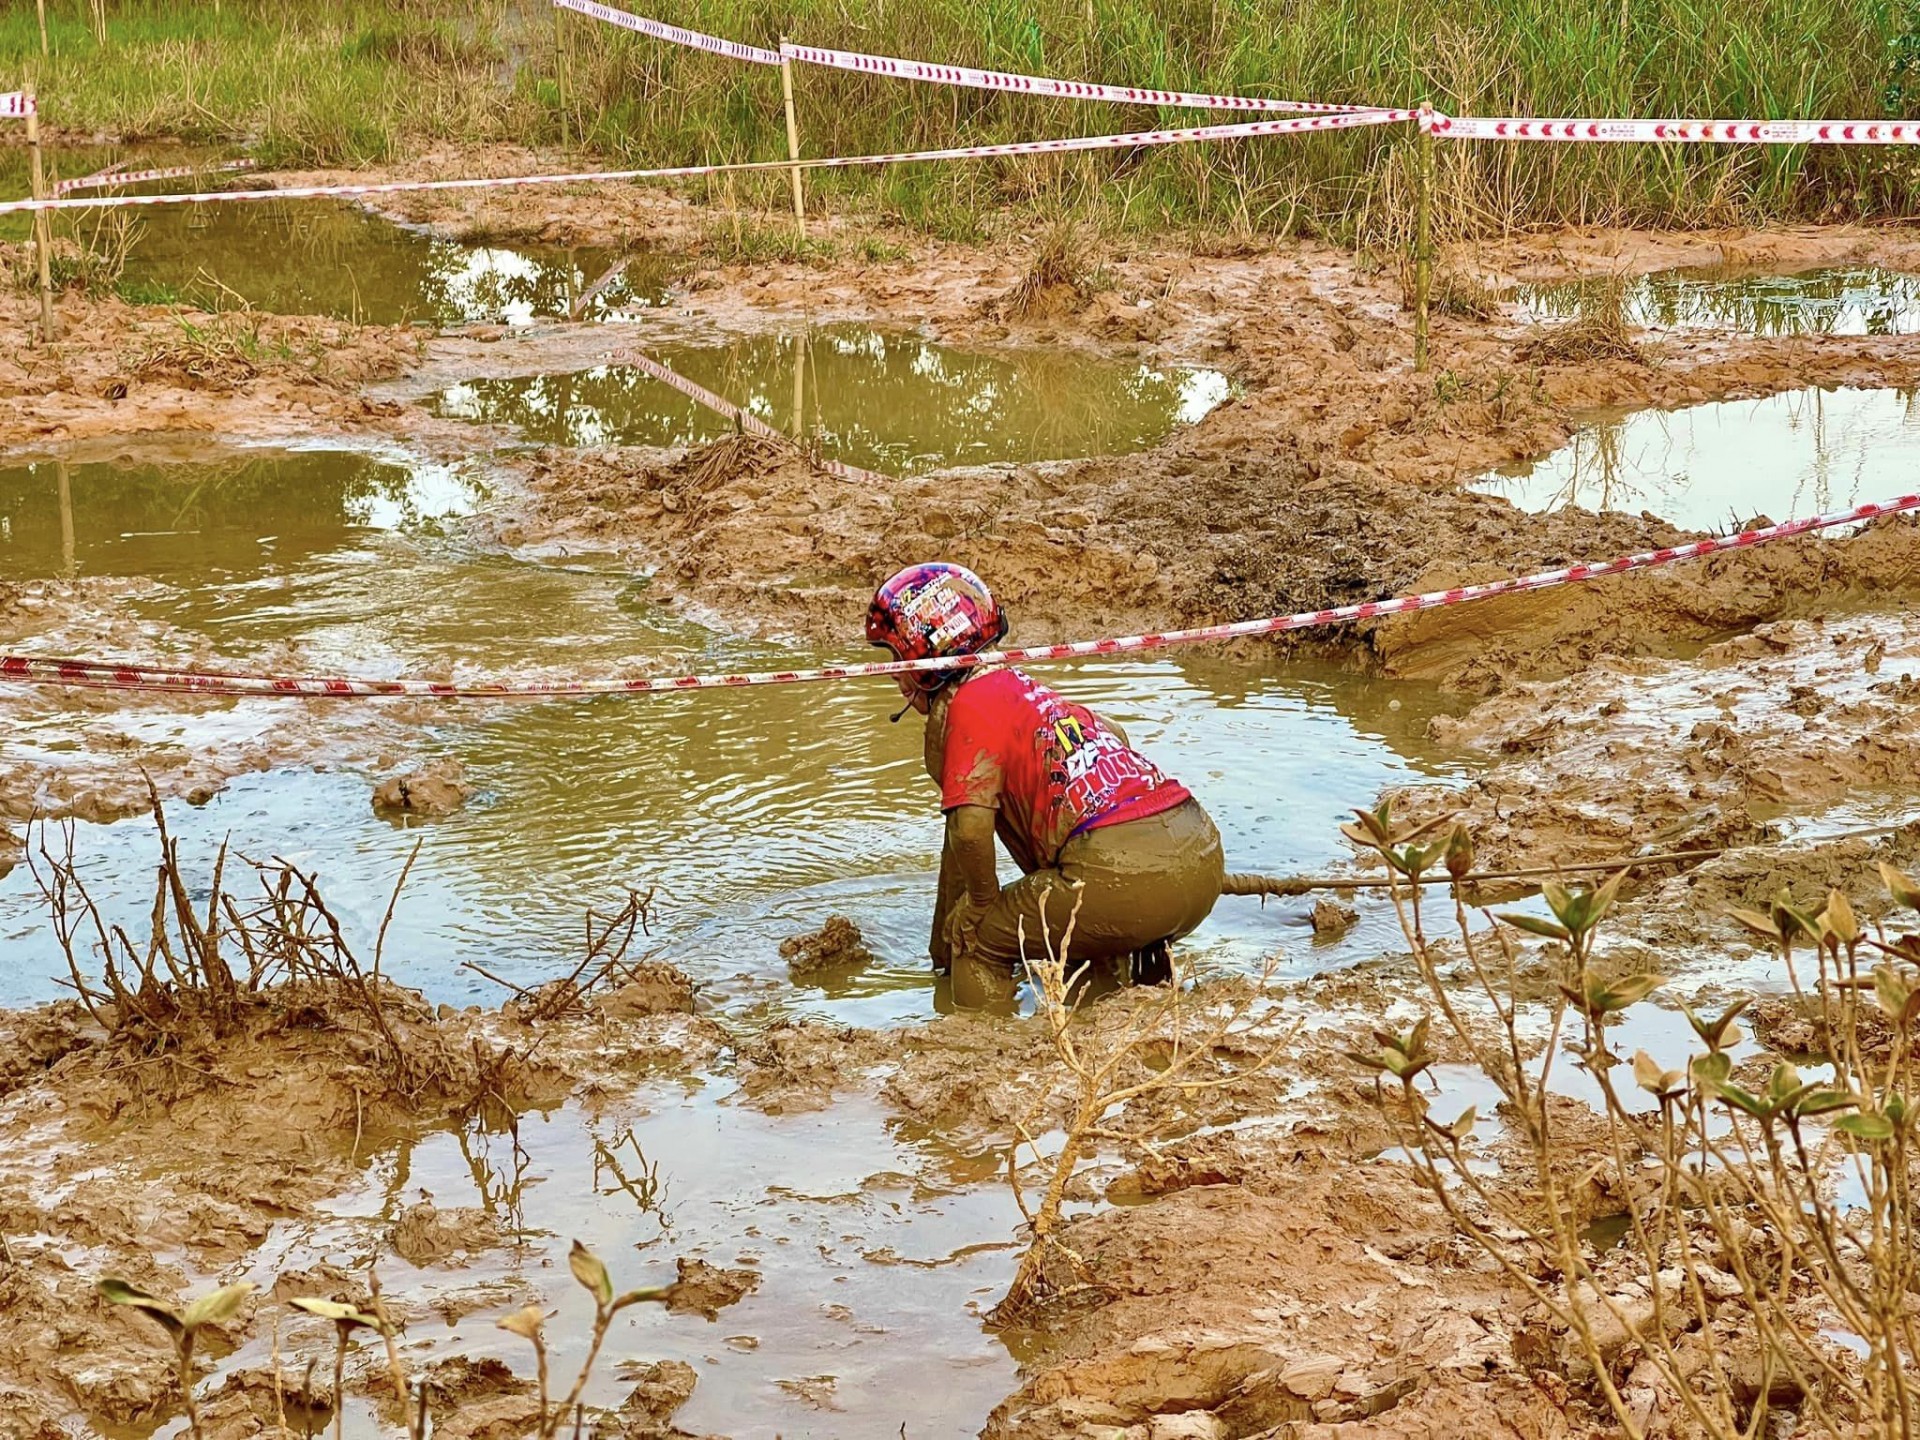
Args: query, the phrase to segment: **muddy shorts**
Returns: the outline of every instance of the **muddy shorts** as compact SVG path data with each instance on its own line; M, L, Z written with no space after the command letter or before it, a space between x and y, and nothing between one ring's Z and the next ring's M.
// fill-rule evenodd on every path
M1048 937L1057 948L1073 913L1075 882L1083 886L1068 957L1071 964L1115 961L1158 942L1180 939L1203 923L1219 897L1224 871L1222 844L1213 822L1198 801L1190 800L1159 814L1092 830L1067 841L1054 868L1040 869L1005 887L982 917L967 953L954 964L954 999L965 1006L1007 987L1015 964L1022 959L1022 929L1026 954L1044 956Z

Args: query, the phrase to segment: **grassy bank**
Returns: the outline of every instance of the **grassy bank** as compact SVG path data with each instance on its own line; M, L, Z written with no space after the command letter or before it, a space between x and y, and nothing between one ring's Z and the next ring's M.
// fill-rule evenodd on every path
M633 0L634 9L726 36L771 45L782 32L820 44L1083 78L1353 102L1431 102L1453 112L1721 117L1873 117L1919 109L1920 0L1493 0L1467 11L1448 0L1119 0L1042 7L1031 0ZM268 163L385 161L452 141L570 142L601 157L660 163L783 156L778 77L771 71L665 46L531 0L402 0L309 4L109 0L105 46L95 38L80 0L50 0L53 55L43 63L32 5L14 4L0 20L0 86L37 74L51 123L73 131L175 136L247 147ZM1399 130L1055 159L907 167L815 179L815 186L947 234L969 235L1006 205L1078 212L1133 229L1191 225L1251 232L1309 226L1340 238L1385 238L1404 217L1410 149ZM1448 221L1467 230L1569 222L1683 223L1912 214L1917 165L1910 152L1442 145ZM1191 122L1195 116L912 85L802 67L796 78L807 154L904 149ZM743 187L773 203L774 185Z

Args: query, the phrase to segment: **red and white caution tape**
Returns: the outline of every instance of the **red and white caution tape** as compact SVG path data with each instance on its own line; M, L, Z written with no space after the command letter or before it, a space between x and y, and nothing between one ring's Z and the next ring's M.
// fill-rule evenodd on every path
M871 662L806 670L590 680L515 682L446 681L274 675L178 669L20 654L0 655L0 681L113 689L203 693L229 696L340 698L530 698L632 694L814 682L964 668L993 663L1025 664L1154 650L1174 646L1254 637L1459 605L1517 593L1537 591L1734 550L1920 508L1920 492L1833 513L1636 554L1499 581L1378 601L1191 629L924 660Z
M505 177L371 183L151 195L123 195L40 200L26 199L0 203L0 214L53 210L262 201L456 191L583 183L691 178L732 173L885 166L909 163L1148 147L1349 129L1411 121L1415 113L1407 110L1370 110L1228 124L949 148L938 150L820 158Z
M742 43L723 39L662 22L637 16L593 0L553 0L554 5L666 42L714 53L745 62L776 66L782 63L778 53Z
M34 96L26 92L0 92L0 118L23 118L36 113L36 102Z
M682 376L646 355L635 352L628 357L636 367L738 425L742 430L771 439L791 442L791 438L725 398ZM896 478L823 457L809 456L809 463L818 469L857 482L891 487L898 483Z
M90 175L58 182L53 192L58 198L85 189L116 187L125 185L196 177L203 174L234 172L253 168L254 162L250 160L237 160L214 166L184 166L132 171L124 169L125 162Z
M58 182L54 188L54 195L59 196L77 190L112 183L114 177L124 171L131 165L132 161L122 161L106 167L87 176Z
M803 62L865 74L1003 92L1114 103L1256 112L1331 113L1357 113L1383 107L1333 104L1249 96L1169 91L1140 87L1099 84L925 62L818 47L782 43L780 54Z
M1513 117L1458 117L1436 114L1431 125L1432 134L1451 139L1593 143L1653 143L1895 145L1920 144L1920 123L1876 121L1731 120L1544 119Z

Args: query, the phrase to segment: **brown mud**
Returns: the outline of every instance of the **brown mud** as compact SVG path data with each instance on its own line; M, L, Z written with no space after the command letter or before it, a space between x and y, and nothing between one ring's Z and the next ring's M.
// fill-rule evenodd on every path
M825 227L843 248L812 264L726 262L723 214L657 191L588 188L392 200L390 212L449 236L625 245L681 254L689 277L674 325L717 331L805 320L911 321L949 343L1062 347L1225 369L1242 396L1142 455L934 474L874 493L779 445L696 452L549 449L501 457L488 522L505 546L607 548L651 567L664 594L732 626L843 644L876 575L934 552L977 564L1015 608L1020 643L1322 607L1525 572L1685 538L1653 516L1526 513L1461 487L1492 466L1552 450L1596 407L1671 407L1813 385L1920 386L1920 347L1894 338L1658 336L1633 360L1534 362L1519 318L1439 317L1432 373L1415 376L1399 282L1312 242L1229 246L1226 254L1110 243L1099 281L1018 322L1003 302L1026 274L1024 251L938 244L852 219ZM690 979L662 963L567 1018L546 1018L537 993L489 1013L389 996L409 1052L437 1058L428 1083L395 1087L365 1029L327 993L277 995L240 1033L130 1047L69 1002L0 1018L0 1425L8 1434L145 1433L177 1414L158 1330L95 1294L103 1273L173 1295L270 1266L265 1293L209 1350L224 1376L202 1403L216 1438L274 1433L268 1297L354 1291L357 1276L284 1262L283 1227L343 1223L366 1250L412 1267L386 1293L398 1311L449 1322L410 1356L451 1410L438 1434L521 1436L535 1413L524 1367L465 1352L455 1319L501 1315L534 1293L526 1283L462 1285L459 1272L518 1243L491 1215L421 1197L384 1219L328 1210L398 1138L471 1122L483 1112L615 1105L645 1080L732 1076L744 1109L787 1118L859 1101L976 1155L973 1189L998 1185L1019 1126L1058 1124L1070 1099L1041 1025L949 1017L884 1032L807 1019L736 1034L703 1012ZM1022 1372L984 1433L1028 1437L1553 1437L1611 1432L1499 1269L1465 1246L1400 1165L1344 1047L1370 1024L1406 1018L1407 962L1392 957L1279 988L1286 1054L1256 1074L1237 1050L1208 1056L1209 1088L1157 1090L1128 1105L1072 1188L1064 1241L1080 1262L1076 1288L1006 1341ZM1635 849L1739 845L1713 861L1641 874L1620 913L1621 945L1659 951L1696 990L1728 984L1729 905L1867 884L1876 860L1920 860L1909 807L1920 760L1920 528L1908 519L1639 576L1350 629L1309 641L1379 674L1435 679L1482 700L1435 733L1490 762L1466 789L1399 796L1415 813L1461 815L1489 864L1585 860ZM418 402L445 377L617 356L605 333L563 325L435 337L301 317L187 315L70 293L60 300L65 340L0 356L0 448L65 456L236 439L398 439L442 460L505 437L430 417ZM123 714L213 716L224 702L50 691L0 695L0 725L69 723L82 750L139 759L163 794L204 795L232 774L297 758L412 773L426 710L382 706L378 722L291 714L210 744L153 747L114 723ZM1500 282L1694 265L1920 264L1920 244L1900 232L1803 229L1719 235L1556 234L1451 253L1446 268ZM0 646L217 658L117 605L134 581L0 582ZM109 818L144 806L145 783L7 755L0 767L0 870L34 811ZM667 1435L696 1385L688 1365L662 1360L627 1368L599 1434ZM767 1292L758 1270L676 1255L678 1308L716 1317ZM547 156L430 156L400 174L534 170ZM852 924L801 939L795 966L858 964ZM1089 1026L1117 1028L1149 997L1121 995L1094 1007ZM778 1382L831 1415L836 1376ZM0 319L24 335L35 307L15 284ZM900 260L833 258L884 232ZM1767 1014L1762 1041L1803 1043L1789 1016ZM348 1394L372 1403L382 1372L356 1365ZM1200 993L1225 1003L1249 982L1213 976ZM1890 836L1819 840L1841 827L1880 822Z

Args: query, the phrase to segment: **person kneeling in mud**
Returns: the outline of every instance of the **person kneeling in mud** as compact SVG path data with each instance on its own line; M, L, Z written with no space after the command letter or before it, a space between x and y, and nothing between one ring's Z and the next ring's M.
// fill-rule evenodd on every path
M1013 996L1017 963L1060 948L1071 920L1070 968L1107 964L1137 983L1162 983L1171 976L1171 945L1206 919L1220 894L1224 865L1219 834L1197 799L1129 745L1121 728L1004 664L914 672L897 677L910 707L927 718L925 753L928 773L940 788L946 826L930 949L936 971L951 971L954 1003L967 1009L1006 1003ZM1004 614L981 579L959 564L933 563L907 567L882 584L868 608L867 639L903 660L978 654L998 645L1009 629ZM998 881L994 843L996 833L1024 875L1004 889Z

